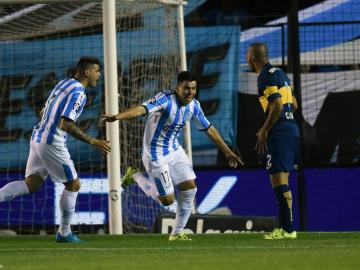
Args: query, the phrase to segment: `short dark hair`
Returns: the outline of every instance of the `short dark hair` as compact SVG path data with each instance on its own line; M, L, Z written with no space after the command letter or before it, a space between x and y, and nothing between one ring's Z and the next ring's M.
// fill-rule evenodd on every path
M268 62L268 49L265 43L257 42L253 43L250 46L252 49L254 57L256 61Z
M85 74L85 72L88 68L89 70L89 66L94 65L96 64L100 66L101 64L100 60L96 57L92 56L82 56L78 61L76 67L78 71L82 74Z
M179 73L177 77L177 82L178 84L184 81L197 81L197 77L194 73L187 71L183 71Z

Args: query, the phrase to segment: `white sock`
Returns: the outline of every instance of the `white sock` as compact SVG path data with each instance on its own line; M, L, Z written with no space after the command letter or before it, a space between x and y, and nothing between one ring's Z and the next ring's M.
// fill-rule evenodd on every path
M26 181L15 181L7 184L0 189L0 202L9 201L13 199L18 196L28 194L29 192L29 190L25 182Z
M76 200L77 198L78 192L73 192L69 191L64 188L64 189L61 195L60 202L61 219L60 220L59 232L62 236L66 236L71 233L71 231L70 226L72 217L75 211Z
M155 182L151 179L143 175L142 173L138 172L133 175L134 180L143 191L146 195L152 198L156 201L160 203L161 203L159 199L158 198L159 195L157 190Z
M174 235L180 233L185 227L191 213L193 203L197 189L198 188L193 188L195 189L191 189L184 191L180 191L179 194L178 204L175 221L175 224L172 230L171 234Z

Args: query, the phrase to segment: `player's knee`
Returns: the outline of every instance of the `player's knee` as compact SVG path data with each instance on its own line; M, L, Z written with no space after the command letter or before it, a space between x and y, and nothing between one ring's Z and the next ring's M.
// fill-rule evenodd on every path
M73 181L68 182L64 183L66 191L67 190L73 192L78 192L80 190L81 186L80 180L78 178Z
M174 203L174 199L166 199L161 201L163 206L169 206L173 204Z
M36 175L33 175L26 177L25 182L28 188L29 192L29 193L33 193L39 191L42 186L43 180L40 176Z
M27 188L28 186L29 193L34 193L40 190L41 186L41 185L28 184L27 182Z
M191 189L195 189L197 188L195 180L188 180L183 182L179 184L178 183L178 188L182 191L190 190Z
M175 199L175 197L172 193L171 195L159 197L160 200L163 206L168 206L174 203Z

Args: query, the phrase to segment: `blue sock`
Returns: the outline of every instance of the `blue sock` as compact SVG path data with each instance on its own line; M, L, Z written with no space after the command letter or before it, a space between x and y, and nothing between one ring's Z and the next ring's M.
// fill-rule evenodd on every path
M291 191L288 185L281 185L279 186L274 188L275 193L279 204L279 224L281 228L290 233L294 230L293 228L292 207L292 196Z
M285 231L290 233L290 232L294 231L293 225L292 208L292 198L291 191L289 185L280 185L279 187L281 194L281 199L280 208L282 213L283 225L282 227Z
M279 205L281 205L281 201L283 196L282 195L281 190L279 186L275 187L273 187L274 192L276 197L276 201L278 208L278 216L279 228L283 228L284 223L283 218L282 207Z

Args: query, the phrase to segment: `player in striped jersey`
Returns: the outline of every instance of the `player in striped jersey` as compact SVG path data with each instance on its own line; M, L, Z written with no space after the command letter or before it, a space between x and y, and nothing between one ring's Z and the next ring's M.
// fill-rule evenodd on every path
M270 176L270 180L278 203L279 211L279 224L280 228L276 228L272 233L264 236L264 239L270 240L285 239L296 239L297 235L293 227L292 204L292 194L289 185L289 172L293 171L297 161L298 150L299 146L299 130L293 114L297 107L297 102L290 85L290 80L284 71L270 64L268 58L268 51L266 45L262 43L254 43L247 49L247 59L249 66L259 74L257 79L259 100L264 112L266 116L266 120L263 126L256 135L258 138L256 148L260 154L266 154L267 162L266 168Z
M61 217L59 230L56 236L56 241L62 243L70 242L75 243L81 242L77 235L72 233L70 227L71 219L75 209L76 200L80 186L80 182L66 145L66 137L67 133L78 139L87 143L93 146L105 154L111 151L108 142L91 137L79 128L75 122L76 122L82 111L86 102L86 98L85 87L95 87L97 82L101 75L100 70L100 61L94 57L87 56L81 57L77 64L76 73L73 78L64 79L55 86L47 100L44 107L40 113L41 119L39 123L34 127L30 143L30 151L26 168L25 181L15 181L8 184L0 189L0 202L11 200L17 196L35 192L40 189L41 185L48 175L50 176L52 181L63 183L65 187L62 193L60 200Z
M197 189L195 182L196 177L191 163L188 157L178 141L178 137L186 122L193 120L198 129L206 133L224 153L231 167L236 167L243 164L240 158L232 152L224 142L217 130L213 127L205 116L198 101L194 99L197 85L196 78L192 73L185 71L178 74L176 91L162 91L149 100L140 105L127 110L116 115L104 115L103 120L109 122L137 117L148 114L144 134L142 154L142 160L149 177L138 177L134 179L145 193L165 206L170 206L175 202L174 186L178 187L180 191L177 199L178 205L176 213L175 224L168 240L189 240L183 230L190 216L192 205Z

